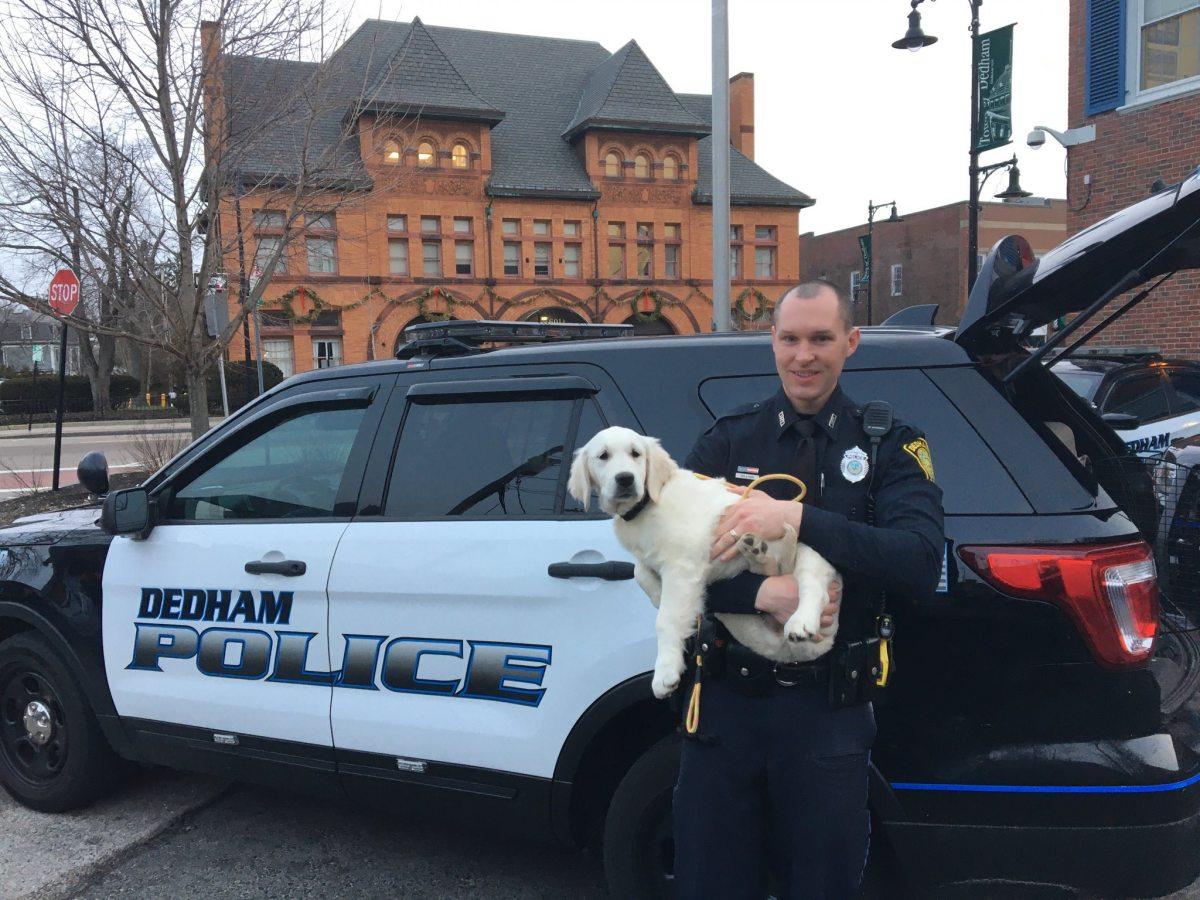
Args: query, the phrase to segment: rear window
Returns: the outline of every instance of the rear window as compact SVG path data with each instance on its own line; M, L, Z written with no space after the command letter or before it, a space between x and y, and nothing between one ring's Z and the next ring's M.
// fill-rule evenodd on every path
M882 399L891 403L897 417L924 431L932 452L937 482L943 489L945 512L951 514L1030 513L1030 507L1004 468L981 438L923 371L916 369L899 370L856 370L843 372L841 383L847 395L859 403ZM700 384L700 398L715 417L723 415L740 405L770 396L780 388L778 374L714 378Z
M1100 373L1080 371L1062 371L1055 367L1052 371L1079 396L1089 400L1093 399L1094 395L1104 376Z

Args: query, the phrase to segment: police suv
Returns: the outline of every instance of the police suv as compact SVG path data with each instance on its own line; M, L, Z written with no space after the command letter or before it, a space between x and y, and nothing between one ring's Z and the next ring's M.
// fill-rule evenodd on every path
M1112 348L1078 349L1069 359L1053 364L1053 371L1076 392L1094 405L1134 452L1140 454L1161 453L1175 441L1200 434L1200 362L1165 358L1154 348Z
M678 753L677 715L650 695L654 613L605 517L582 511L564 490L571 451L605 425L625 425L659 437L678 460L714 418L778 387L766 334L579 340L607 327L463 322L417 327L397 360L315 371L290 379L206 434L138 488L108 494L99 518L95 509L25 519L0 534L0 782L24 805L47 811L74 809L109 790L117 757L285 785L415 813L424 809L578 844L599 841L614 896L661 895L671 886L670 799ZM1157 525L1150 475L1107 462L1131 459L1122 439L1046 366L1113 297L1170 270L1200 267L1200 175L1109 218L1036 261L1023 239L1006 237L988 256L959 328L868 328L842 379L851 398L885 400L928 435L947 510L943 581L934 595L893 601L896 671L878 712L871 781L874 864L894 866L890 876L976 891L1043 883L1114 895L1165 893L1200 875L1200 652L1184 609L1163 617L1151 546ZM1029 330L1070 312L1072 322L1031 356L1021 346ZM108 480L92 456L81 473L99 493Z

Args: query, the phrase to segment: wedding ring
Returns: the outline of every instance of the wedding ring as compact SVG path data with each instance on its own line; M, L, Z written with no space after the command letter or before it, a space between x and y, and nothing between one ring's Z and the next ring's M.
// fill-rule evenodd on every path
M738 537L738 533L733 529L732 529L727 533L736 540Z

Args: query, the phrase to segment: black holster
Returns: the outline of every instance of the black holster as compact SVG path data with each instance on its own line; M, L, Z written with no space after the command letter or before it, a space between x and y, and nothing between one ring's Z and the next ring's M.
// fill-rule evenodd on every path
M837 709L875 700L882 691L877 684L877 678L880 672L880 641L877 637L858 641L836 643L831 653L831 666L828 697L831 708Z

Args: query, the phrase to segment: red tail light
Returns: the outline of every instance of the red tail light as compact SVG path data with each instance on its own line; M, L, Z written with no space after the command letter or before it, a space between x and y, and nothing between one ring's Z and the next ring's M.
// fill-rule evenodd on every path
M1112 667L1125 667L1143 662L1151 656L1159 618L1159 600L1156 571L1151 548L1141 541L1133 543L1085 547L1018 547L960 546L959 555L972 570L997 589L1012 596L1055 602L1071 616L1097 661Z

